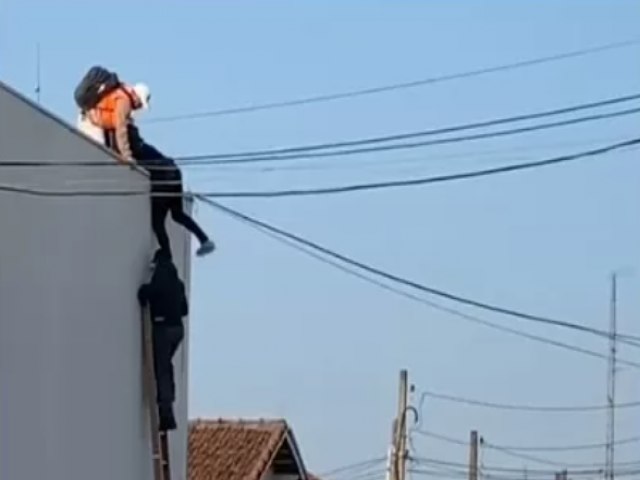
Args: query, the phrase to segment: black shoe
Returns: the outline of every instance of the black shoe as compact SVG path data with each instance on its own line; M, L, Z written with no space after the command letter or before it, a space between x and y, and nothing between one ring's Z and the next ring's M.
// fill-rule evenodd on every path
M172 406L159 406L159 430L163 431L176 430L177 426Z

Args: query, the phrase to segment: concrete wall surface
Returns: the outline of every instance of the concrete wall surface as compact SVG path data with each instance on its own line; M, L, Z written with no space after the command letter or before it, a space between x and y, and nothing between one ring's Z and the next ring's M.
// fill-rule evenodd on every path
M152 480L148 410L143 402L142 381L140 312L135 295L140 282L146 278L148 262L155 246L150 227L148 196L42 196L0 191L0 480L48 479L53 480ZM0 187L17 186L43 191L90 192L113 190L144 192L149 189L147 176L124 166L79 166L77 162L106 163L115 162L113 156L0 83L0 163L36 161L77 163L73 166L0 166ZM177 414L181 429L170 436L174 479L182 480L186 477L187 370L187 343L176 354ZM187 285L189 272L189 238L174 227L170 230L176 263Z
M188 410L188 400L189 336L190 328L188 316L184 319L185 331L185 338L176 353L173 360L176 386L176 401L174 405L174 411L178 424L177 430L169 434L170 448L170 458L172 474L172 480L187 480ZM191 235L170 219L166 219L167 228L170 238L174 260L180 276L184 280L187 296L189 298L191 270ZM193 203L185 200L185 210L189 212L193 211Z

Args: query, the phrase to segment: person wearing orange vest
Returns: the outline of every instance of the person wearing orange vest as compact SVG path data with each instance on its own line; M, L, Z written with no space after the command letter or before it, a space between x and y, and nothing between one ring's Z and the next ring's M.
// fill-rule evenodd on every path
M149 109L150 91L146 84L139 83L133 86L123 85L105 95L94 108L85 114L87 119L94 125L102 129L105 133L106 146L117 152L121 157L123 162L133 164L135 161L132 153L128 136L128 126L132 119L133 112L140 109Z

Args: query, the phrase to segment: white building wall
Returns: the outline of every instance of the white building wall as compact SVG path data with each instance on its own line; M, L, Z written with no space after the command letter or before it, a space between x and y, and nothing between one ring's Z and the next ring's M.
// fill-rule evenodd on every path
M189 317L184 319L185 329L185 338L174 356L174 368L176 387L176 401L174 405L174 411L178 424L178 429L170 434L169 438L170 444L170 456L172 475L172 480L187 480L187 464L188 424L188 384L189 378L188 374L189 362ZM166 223L171 240L171 246L175 262L180 275L184 282L189 297L191 269L190 261L191 255L191 237L184 229L169 218ZM190 213L193 209L191 201L185 201L185 207Z
M148 197L41 197L0 191L0 479L5 480L43 479L56 480L152 480L148 411L142 400L141 344L139 311L135 292L147 273L147 263L155 247L150 227ZM115 161L108 153L0 85L0 163L27 161ZM44 190L148 190L148 178L124 166L10 167L0 165L0 186L17 185ZM187 342L176 355L178 397L177 414L181 429L170 435L174 480L186 478L187 370ZM189 241L182 230L171 229L174 257L187 286L189 270Z

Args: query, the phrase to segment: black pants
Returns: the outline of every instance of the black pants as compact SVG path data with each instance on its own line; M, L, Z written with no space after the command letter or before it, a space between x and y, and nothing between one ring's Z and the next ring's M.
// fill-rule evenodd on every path
M157 404L163 406L170 406L175 400L175 389L174 370L172 360L174 355L184 336L184 328L182 325L170 326L161 326L154 324L152 333L153 337L154 365L156 381Z
M137 163L149 172L152 184L151 193L167 193L173 196L151 196L151 213L152 227L160 248L171 256L170 240L166 228L166 217L170 211L173 220L185 228L196 237L201 244L208 240L208 237L199 225L184 211L182 195L183 190L181 173L177 166L153 146L145 142L140 136L137 128L131 125L127 129L133 155ZM106 146L118 152L114 130L104 130Z
M184 211L183 204L183 200L181 196L157 196L151 198L151 211L152 227L160 248L164 250L171 255L170 243L165 224L166 218L170 211L173 220L184 227L198 238L199 242L202 243L208 240L207 236L198 224ZM177 193L172 189L173 193Z

